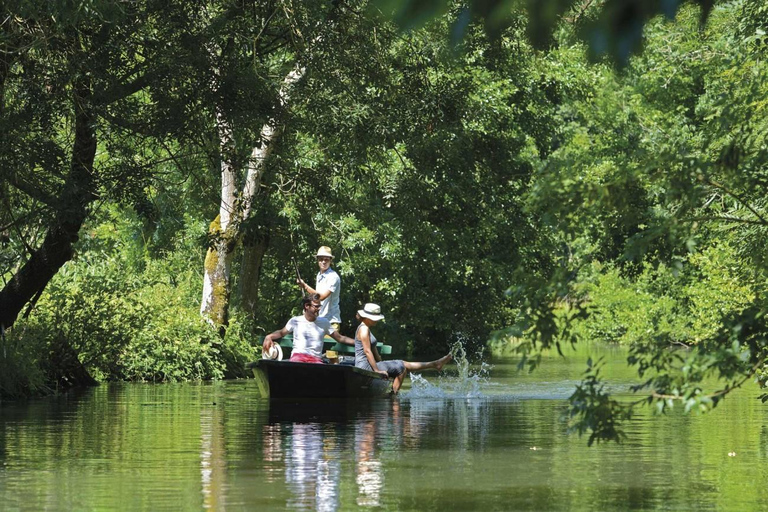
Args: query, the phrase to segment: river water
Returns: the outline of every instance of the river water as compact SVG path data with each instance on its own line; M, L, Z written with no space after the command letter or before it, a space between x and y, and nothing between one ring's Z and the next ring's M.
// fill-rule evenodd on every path
M587 447L586 438L568 434L564 403L584 370L587 355L604 356L611 387L621 395L632 381L621 350L593 347L576 354L545 358L543 367L532 374L517 372L513 359L497 358L469 368L452 365L442 378L428 372L408 382L399 398L359 402L274 404L259 399L254 380L159 385L139 384L105 385L75 394L0 407L0 510L152 510L356 510L362 508L393 510L768 510L768 409L759 402L757 389L738 390L710 414L685 414L677 410L660 418L647 409L626 426L627 441Z

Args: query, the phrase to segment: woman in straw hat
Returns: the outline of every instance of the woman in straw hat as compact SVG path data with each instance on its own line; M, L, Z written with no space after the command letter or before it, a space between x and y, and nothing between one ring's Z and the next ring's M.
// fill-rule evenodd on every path
M369 303L357 312L357 317L361 322L357 329L355 336L355 366L370 371L374 371L393 379L392 389L394 393L398 392L408 371L418 371L433 368L439 370L453 358L450 354L444 356L440 359L428 362L413 362L397 360L382 361L376 346L377 341L370 328L385 317L381 313L381 309L377 304Z

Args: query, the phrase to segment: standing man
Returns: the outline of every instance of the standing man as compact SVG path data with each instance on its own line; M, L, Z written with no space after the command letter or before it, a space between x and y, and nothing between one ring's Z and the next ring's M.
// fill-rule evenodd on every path
M354 346L354 340L342 335L332 327L330 321L324 318L318 317L318 313L321 307L319 295L315 293L305 296L302 300L303 314L290 319L283 328L264 337L263 344L263 351L268 352L276 341L289 333L293 333L293 347L290 361L294 362L315 363L324 363L321 359L325 334L329 336L338 342Z
M321 302L321 309L318 316L329 320L337 331L341 322L339 301L341 284L339 275L331 268L331 263L334 258L329 247L323 246L319 248L316 256L319 268L319 271L316 277L316 284L314 289L301 279L298 279L299 284L310 294L319 294Z

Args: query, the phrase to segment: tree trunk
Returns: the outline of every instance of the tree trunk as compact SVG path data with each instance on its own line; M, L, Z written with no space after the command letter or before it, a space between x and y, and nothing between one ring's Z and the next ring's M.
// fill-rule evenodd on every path
M234 143L232 130L223 112L220 108L216 113L221 157L221 189L219 214L209 227L209 236L210 244L205 258L203 292L200 313L216 326L226 326L228 322L231 265L239 234L239 221L238 202L235 194L237 171L233 165Z
M270 119L263 125L260 135L260 145L253 148L246 173L244 188L238 199L235 193L237 171L231 163L229 156L234 154L232 131L223 113L219 111L217 115L222 162L222 187L219 217L212 223L209 232L211 243L205 261L203 294L200 313L215 325L225 327L228 323L228 313L231 294L230 274L233 254L242 236L241 224L250 214L254 199L258 194L265 172L265 162L276 144L283 127L277 120ZM304 69L297 67L286 76L280 88L278 100L281 106L286 107L290 89L304 74Z
M97 197L94 190L93 167L96 149L96 136L93 126L93 119L87 107L90 95L90 91L88 85L80 84L75 95L74 103L75 113L75 136L69 173L62 193L60 206L41 246L33 252L30 258L16 273L0 292L0 325L7 329L13 325L23 307L44 288L57 272L73 255L73 245L78 239L80 229L87 216L87 207Z
M243 258L241 267L240 284L240 290L242 306L249 318L254 319L258 304L258 291L263 258L269 246L269 234L259 234L255 236L248 236L244 239L243 248Z
M228 315L231 281L231 266L236 246L236 233L232 230L223 230L220 223L220 215L211 224L209 231L212 243L207 252L205 260L203 291L203 296L200 313L216 326L224 326L228 325Z

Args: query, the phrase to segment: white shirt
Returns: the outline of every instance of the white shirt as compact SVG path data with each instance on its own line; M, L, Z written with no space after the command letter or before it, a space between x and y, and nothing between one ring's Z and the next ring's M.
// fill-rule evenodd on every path
M321 301L321 308L318 316L325 318L334 323L341 323L340 314L340 308L339 301L341 284L339 275L330 267L325 273L318 272L316 279L316 284L315 288L317 293L321 294L328 290L331 291L330 295Z
M302 353L317 357L321 357L323 352L323 340L325 335L331 335L335 330L328 319L319 317L313 322L309 321L302 315L291 318L287 323L285 328L289 333L293 333L293 348L292 353Z

